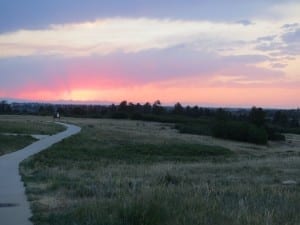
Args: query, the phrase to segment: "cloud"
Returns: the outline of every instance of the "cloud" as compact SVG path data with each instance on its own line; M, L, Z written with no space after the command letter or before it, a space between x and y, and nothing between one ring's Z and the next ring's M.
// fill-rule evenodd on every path
M275 4L268 7L261 13L260 17L270 19L274 22L277 21L286 21L288 22L284 24L292 24L291 21L298 21L299 17L300 5L299 1L295 0L291 1L279 1Z
M276 35L268 35L270 36L265 36L257 38L258 43L259 42L272 41L278 36Z
M297 29L291 32L285 33L282 37L283 41L285 41L287 43L300 43L300 28Z
M297 56L300 55L300 28L298 28L298 25L294 24L286 24L282 27L286 27L286 29L282 29L284 30L278 32L278 35L265 36L261 37L258 38L255 43L255 49L264 52L270 56L270 60L273 61L272 57L276 57L286 61L286 60L293 59L293 56Z
M288 64L284 63L273 63L271 64L272 68L279 69L285 68Z
M46 27L50 24L56 24L77 23L83 21L92 21L103 18L122 17L130 17L167 18L176 19L231 22L241 20L245 18L253 20L258 16L268 14L274 14L274 12L269 10L281 3L279 9L282 9L285 4L297 4L297 0L269 0L265 1L259 0L244 1L228 0L191 0L187 1L177 0L168 1L154 0L128 0L124 1L116 0L89 0L88 3L81 0L56 0L46 1L28 0L24 1L16 0L1 0L0 28L0 33L22 29L41 29Z
M251 64L255 64L267 61L270 59L269 57L265 55L258 54L256 55L236 55L223 57L222 60L226 62L230 62L236 64L246 64L244 65Z
M284 48L284 46L282 42L277 42L273 41L275 42L259 43L256 47L256 49L263 51L278 51Z
M283 34L282 37L282 41L283 41L285 45L284 48L281 49L281 52L284 54L294 56L300 55L300 28L298 28L296 29Z
M140 18L109 18L90 22L67 24L60 24L52 25L46 29L34 30L20 30L9 33L0 34L0 58L23 56L42 55L57 55L67 57L98 55L105 55L117 52L133 53L153 49L164 49L180 45L185 45L200 51L205 51L216 52L225 46L229 48L237 49L243 43L245 47L250 42L265 34L265 29L273 30L278 28L269 23L256 24L252 26L245 26L240 24L202 21Z
M224 85L225 80L227 86L233 85L255 83L263 83L282 78L284 74L275 70L271 70L257 67L255 64L268 61L268 57L256 55L222 56L215 54L204 52L195 51L185 46L177 46L172 48L161 50L154 49L131 54L118 52L107 55L90 56L82 58L78 57L72 58L63 58L50 56L36 57L26 57L12 58L0 60L0 89L4 92L6 96L20 96L24 98L24 94L28 92L27 99L37 93L40 96L62 96L59 98L66 98L63 96L75 96L80 97L80 93L83 94L101 92L105 93L110 90L129 89L147 85L155 85L159 83L175 81L174 86L182 86L187 81L194 79L198 82L192 82L186 85L195 85L199 87L204 87L208 85ZM220 80L220 76L224 77Z
M214 0L202 2L194 0L189 4L180 0L159 2L161 7L157 7L158 0L138 2L134 0L126 2L114 1L92 1L84 5L80 0L72 2L72 7L67 0L54 0L47 3L19 2L12 0L9 4L17 10L2 10L0 17L0 96L16 96L30 98L43 98L103 99L107 100L123 98L150 99L162 96L167 100L173 98L192 101L209 101L222 102L223 95L227 97L228 102L238 100L242 103L245 96L250 95L254 103L257 99L256 87L260 87L262 92L268 95L265 102L271 99L275 101L292 86L299 94L299 57L300 53L299 36L299 2L292 0L283 1L277 0L266 1L256 0L248 2L229 0L220 1ZM295 90L288 95L296 102ZM4 33L3 26L10 27L9 32ZM274 99L274 84L278 93ZM233 89L232 95L228 94Z
M240 20L236 22L239 24L241 24L245 26L253 25L254 23L249 20Z
M300 24L298 23L288 23L290 24L285 24L280 28L285 29L293 29L299 27Z

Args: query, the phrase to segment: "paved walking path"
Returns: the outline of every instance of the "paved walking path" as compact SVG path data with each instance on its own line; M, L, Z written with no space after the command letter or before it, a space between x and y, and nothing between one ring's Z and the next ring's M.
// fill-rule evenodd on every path
M66 138L79 132L80 132L81 128L74 125L60 123L68 128L64 131L59 133L45 138L38 141L18 151L4 155L0 157L0 225L33 225L28 219L32 216L31 212L30 207L25 194L25 189L21 180L21 176L19 174L19 163L30 156L35 154Z

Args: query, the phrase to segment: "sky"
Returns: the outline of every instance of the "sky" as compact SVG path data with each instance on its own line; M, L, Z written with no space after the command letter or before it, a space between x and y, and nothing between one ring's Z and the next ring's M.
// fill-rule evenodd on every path
M119 103L122 99L136 103L153 102L158 99L166 106L179 102L183 104L222 107L249 107L254 106L284 108L296 108L300 106L300 0L253 0L249 1L237 0L165 0L118 0L28 0L24 1L10 0L0 0L0 99L14 99L45 102L63 101L102 102Z

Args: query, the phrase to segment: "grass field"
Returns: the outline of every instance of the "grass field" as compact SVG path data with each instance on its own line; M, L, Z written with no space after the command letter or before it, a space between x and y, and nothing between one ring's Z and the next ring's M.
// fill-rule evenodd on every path
M30 144L36 140L36 139L30 136L30 134L41 134L45 135L46 134L51 135L49 134L54 134L65 129L63 126L56 124L51 121L50 117L45 117L23 116L12 116L0 115L0 156L7 153L15 151L24 147ZM14 135L8 135L12 133Z
M51 135L59 132L64 130L65 128L63 126L53 123L53 119L50 117L27 116L20 116L0 115L0 133L7 133L28 134L46 134Z
M15 151L24 147L30 144L36 140L30 136L26 135L27 136L17 136L1 135L0 133L0 156L7 153Z
M82 127L82 132L23 162L20 168L33 211L33 220L35 224L71 225L75 224L88 225L141 225L172 224L185 225L206 224L210 225L223 224L233 225L237 224L256 225L262 224L295 225L300 223L300 216L298 210L300 203L300 177L300 137L296 135L288 135L287 142L274 143L264 146L221 140L205 136L182 134L172 129L173 125L145 122L114 120L80 119L69 119L69 121ZM299 183L295 185L282 185L284 180L294 180Z

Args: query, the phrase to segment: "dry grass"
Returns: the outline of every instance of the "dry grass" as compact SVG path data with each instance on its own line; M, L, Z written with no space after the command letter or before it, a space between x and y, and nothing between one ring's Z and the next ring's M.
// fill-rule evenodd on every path
M21 170L34 213L33 221L37 224L53 224L57 225L80 224L115 225L154 224L240 224L257 225L261 224L280 225L284 224L295 225L300 223L298 208L300 204L299 180L300 168L300 136L294 135L288 135L288 141L280 143L271 143L267 146L258 146L250 144L222 140L203 136L180 134L169 125L157 123L115 120L77 119L68 119L68 122L77 124L83 128L81 133L64 141L26 161L22 165ZM198 155L194 156L174 158L165 153L171 151L164 146L174 146L180 144L184 149L191 145L202 148L203 144L211 146L220 146L228 148L236 154L210 156ZM130 148L147 146L151 143L162 152L157 158L157 150L145 154L138 154ZM287 186L281 183L285 180L294 180L299 184Z
M57 133L64 130L65 129L63 126L53 123L53 119L50 117L28 116L3 115L0 115L0 133L6 133L27 134L49 134L49 135Z
M31 134L53 134L58 132L64 130L64 127L59 125L52 122L50 117L23 116L0 115L0 155L12 152L20 149L30 144L36 140L35 138L31 137ZM9 135L11 133L14 135Z
M30 136L19 136L1 135L0 133L0 156L17 150L21 149L26 146L34 142L37 139L35 139Z

